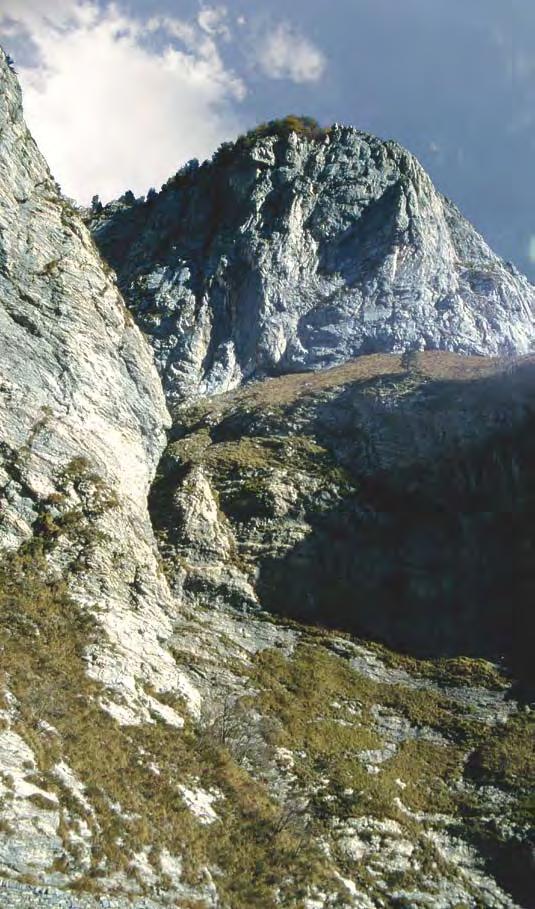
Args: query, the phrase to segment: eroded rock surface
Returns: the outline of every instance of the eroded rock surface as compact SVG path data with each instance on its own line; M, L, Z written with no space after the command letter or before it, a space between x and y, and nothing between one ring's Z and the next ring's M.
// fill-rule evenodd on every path
M231 603L244 610L262 607L280 615L346 629L422 656L465 655L514 658L517 670L529 669L530 657L524 645L532 627L527 593L531 582L533 487L531 465L533 456L534 364L530 359L515 363L432 352L411 357L372 355L326 371L265 380L180 410L151 495L151 508L175 588L185 600L223 606Z
M482 515L491 495L514 515L513 538L526 544L515 570L530 591L531 360L510 372L501 362L442 355L365 357L330 370L294 374L299 366L317 368L361 349L363 318L382 305L373 265L362 307L351 258L374 256L360 245L367 216L342 175L351 168L381 239L381 225L420 264L402 272L406 279L431 268L431 249L438 236L436 275L457 275L447 251L462 222L443 234L448 204L435 195L412 158L352 131L335 130L327 140L256 143L236 170L235 150L184 183L182 176L155 202L163 221L150 223L147 283L132 277L137 292L163 287L154 269L158 236L169 254L167 281L183 290L159 293L152 335L169 396L238 384L244 376L279 369L294 373L196 404L181 401L166 452L152 484L168 418L151 354L76 212L63 200L23 123L17 80L0 52L0 485L0 906L4 909L163 909L166 905L202 909L383 909L387 907L532 907L532 843L533 715L504 666L456 654L459 638L449 639L450 659L418 660L337 631L352 616L351 630L382 634L392 623L392 599L374 600L403 553L407 586L404 609L421 620L427 643L432 622L425 607L441 610L452 602L437 581L436 553L447 543L437 577L470 583L472 610L461 602L460 640L470 633L481 606L469 557L454 565L467 540L475 552L500 552L491 577L505 578L511 543L491 514L486 532ZM530 315L509 321L510 309L532 292L464 229L463 248L498 271L473 321L460 297L453 303L452 342L463 350L522 350L530 345ZM170 246L178 198L198 213L187 263L198 289L178 267ZM386 347L422 344L413 320L428 317L431 289L421 306L388 323ZM115 238L126 252L146 208L112 207ZM305 169L323 169L326 199L301 205L288 195L305 186ZM212 241L205 206L210 175L210 209L233 231L251 214L250 231ZM480 636L492 657L501 626L496 601ZM404 236L424 203L430 207L427 239ZM257 258L233 284L238 262L254 240ZM329 226L337 180L346 206ZM288 621L288 615L334 625L332 632ZM432 346L444 344L436 317ZM441 647L450 621L436 624ZM147 330L147 296L138 298ZM386 540L395 556L378 558ZM297 267L304 306L291 273ZM259 238L270 212L270 237ZM227 219L237 200L246 207ZM100 224L112 228L108 209Z
M279 751L265 754L253 732L252 716L231 719L239 758L267 778L276 764L276 790L288 793L283 810L292 813L291 829L321 839L338 875L338 898L319 876L309 905L404 906L530 906L533 878L530 791L535 771L530 757L533 713L514 701L515 692L481 656L504 662L529 695L532 685L530 646L534 627L530 608L533 498L533 360L513 362L430 352L413 356L371 355L328 370L269 379L180 408L149 501L168 579L188 618L180 633L181 647L199 647L199 620L216 633L198 655L198 673L216 684L222 657L236 670L238 653L245 662L237 675L254 680L258 728L267 723ZM277 629L277 616L341 628L434 661L397 656L361 643L292 625L293 639L263 640L257 654L247 639L268 610ZM242 613L243 642L230 630ZM217 639L217 630L228 643L225 658Z
M183 725L183 718L153 696L161 691L184 692L184 680L164 642L171 636L171 599L161 571L146 505L147 493L163 446L169 417L150 349L137 328L79 216L61 195L23 120L20 87L2 51L0 55L0 465L0 541L5 553L1 566L2 658L2 754L4 758L1 810L4 844L0 850L1 872L39 875L60 858L69 839L83 871L90 831L85 820L70 835L56 795L45 796L27 777L61 761L62 737L70 734L53 720L55 713L75 730L84 728L87 709L135 724L158 714Z
M127 196L89 218L96 243L117 274L128 305L151 342L169 401L190 394L221 392L236 387L244 378L331 366L363 353L434 349L489 355L523 354L533 350L535 290L515 268L499 259L450 201L439 194L415 158L394 142L385 142L351 128L335 126L316 135L250 135L199 167L188 167L144 203Z

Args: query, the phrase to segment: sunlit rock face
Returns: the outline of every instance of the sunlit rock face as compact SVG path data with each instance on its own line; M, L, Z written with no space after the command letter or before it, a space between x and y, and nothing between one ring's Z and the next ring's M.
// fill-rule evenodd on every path
M152 362L151 351L134 324L111 277L98 255L90 236L72 207L64 200L24 123L18 82L0 52L0 328L1 360L0 411L4 452L28 448L27 482L42 491L50 487L52 473L71 457L85 455L136 504L144 499L164 440L167 417L159 380ZM13 498L17 495L13 479Z
M511 265L500 260L451 202L439 194L415 158L394 142L385 142L351 128L336 126L317 135L267 135L225 150L200 167L186 167L157 194L136 202L130 194L90 217L94 238L105 258L117 270L120 286L141 327L150 339L169 400L185 394L224 391L239 385L243 378L333 366L362 353L433 349L485 355L509 355L530 352L535 339L535 288Z
M158 572L155 546L146 506L147 494L164 443L168 414L151 350L134 323L82 220L61 194L24 123L19 85L4 56L0 51L0 546L13 554L22 542L34 538L45 553L49 567L68 580L78 603L91 612L97 611L108 640L91 656L91 673L132 703L131 720L147 700L136 680L155 675L173 686L177 667L159 644L170 631L164 609L168 591ZM142 648L137 626L148 629Z

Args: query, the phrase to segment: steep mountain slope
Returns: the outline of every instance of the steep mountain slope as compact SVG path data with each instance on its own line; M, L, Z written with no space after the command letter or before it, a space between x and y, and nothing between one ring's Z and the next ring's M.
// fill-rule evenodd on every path
M182 394L221 392L237 386L243 378L331 366L362 353L432 349L491 355L528 353L533 347L535 290L515 269L497 258L452 203L439 194L415 158L394 142L384 142L349 127L289 132L283 123L251 133L198 167L190 165L144 202L128 196L90 217L95 242L116 272L130 309L151 341L168 400L179 400Z
M168 449L160 464L150 501L153 519L172 567L171 574L183 597L205 604L230 603L243 609L262 607L272 612L347 630L424 657L469 655L514 660L517 672L532 671L528 650L534 629L529 597L533 587L535 489L532 469L535 439L535 360L523 359L515 363L443 353L429 353L412 356L372 355L326 371L270 379L179 409ZM190 524L205 514L206 531L191 537Z
M150 350L135 325L79 217L62 198L22 119L20 87L0 52L0 428L0 540L4 553L0 566L1 699L0 752L1 873L38 874L58 860L76 827L69 832L69 812L38 776L41 770L64 775L64 793L78 785L65 743L82 735L92 712L95 716L95 747L104 725L126 720L136 723L159 711L182 724L182 719L148 692L182 691L182 676L164 644L171 632L169 591L161 574L146 505L147 492L164 443L169 418Z
M532 670L535 363L531 358L512 362L432 352L413 356L371 355L332 369L265 380L180 408L150 496L150 508L170 583L193 625L204 615L214 631L239 609L243 617L244 646L252 617L266 614L317 623L316 634L291 624L296 637L291 654L280 653L284 642L252 659L252 678L260 693L251 702L277 724L271 734L292 765L294 792L315 792L307 822L326 843L345 882L354 882L357 906L494 906L504 898L477 877L478 860L471 862L473 891L452 858L473 847L496 879L524 906L533 906L533 713L514 703L514 692L529 698L534 682ZM324 629L326 625L370 638L432 662L375 650ZM218 685L211 652L203 654L198 668ZM514 679L504 682L481 656L506 664ZM445 846L432 860L428 879L424 842ZM239 741L245 733L236 718L230 724ZM505 694L501 709L495 686ZM254 763L254 747L246 755Z
M501 682L481 656L506 663L527 697L533 689L530 643L533 639L533 518L534 362L527 358L516 363L432 352L413 356L371 355L329 370L266 380L177 409L170 441L151 493L150 507L170 583L193 624L205 613L214 629L232 609L242 611L245 637L251 617L265 613L319 624L316 634L291 625L297 637L290 655L282 653L283 643L253 658L252 678L260 690L253 702L276 725L271 734L292 765L295 792L315 792L307 822L326 840L343 879L355 883L357 906L494 906L504 899L478 877L478 860L471 862L473 891L452 856L473 847L496 879L524 906L533 906L533 713L514 703L512 682ZM434 662L388 653L354 641L322 630L326 625L376 640ZM432 860L428 878L424 842L445 846ZM208 672L213 657L204 653L198 669Z
M370 357L329 370L288 375L194 405L183 400L151 489L169 418L147 344L136 327L77 214L62 198L23 123L19 87L0 51L0 477L0 906L4 909L161 909L168 905L186 909L383 909L388 906L531 908L533 889L532 836L533 720L512 677L489 661L457 654L480 621L482 654L492 656L500 633L499 589L486 624L479 599L452 638L444 621L430 648L426 612L450 607L436 580L433 562L443 543L453 547L439 565L441 574L476 591L477 566L459 557L458 527L474 550L497 555L490 579L503 579L511 546L492 513L486 535L482 516L492 490L498 508L523 507L530 528L531 360L505 379L500 363L463 357ZM443 650L455 659L418 660L342 633L345 627L388 638L393 601L384 594L405 533L409 552L404 606L424 633L403 643L431 655ZM459 500L449 503L450 515L433 524L429 510L445 506L450 493L466 499L474 519L461 521ZM404 506L418 499L430 546L423 552L418 520L400 521ZM521 525L513 531L525 544L525 587L529 597L531 538ZM281 619L274 614L330 623L332 632ZM357 603L348 588L363 585ZM199 385L185 359L191 387ZM180 386L169 383L170 402Z
M166 601L166 588L159 578L152 532L146 509L147 492L164 443L169 417L148 346L135 325L80 219L60 194L23 121L19 86L2 55L0 178L0 325L2 381L0 385L2 506L0 529L1 543L11 552L33 536L38 541L47 565L61 571L80 568L75 585L77 600L100 612L118 651L116 660L95 652L93 672L112 686L137 696L133 677L140 672L138 659L116 636L121 611L137 604L149 624L155 622L153 641L157 655L156 626L160 623L162 635L167 621L158 604Z

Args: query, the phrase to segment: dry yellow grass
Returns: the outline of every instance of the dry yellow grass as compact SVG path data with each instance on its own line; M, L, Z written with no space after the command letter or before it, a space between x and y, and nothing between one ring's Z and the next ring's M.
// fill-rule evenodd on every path
M324 391L348 385L368 382L388 376L394 377L417 373L421 379L439 382L478 382L508 375L511 383L510 388L519 391L535 387L535 356L512 358L470 356L444 351L424 351L412 355L409 367L403 354L376 354L361 356L340 365L314 372L295 373L251 382L240 389L212 397L209 401L198 406L206 411L222 414L231 406L257 408L289 405L303 397L316 395Z

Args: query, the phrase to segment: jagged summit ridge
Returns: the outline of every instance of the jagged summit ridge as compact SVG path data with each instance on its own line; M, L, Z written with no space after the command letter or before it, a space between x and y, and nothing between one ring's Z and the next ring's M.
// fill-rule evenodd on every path
M439 193L415 157L394 142L381 140L350 127L336 125L327 130L279 131L259 130L218 151L211 162L187 167L146 200L135 201L131 193L90 217L93 235L102 253L117 272L121 288L140 325L151 340L169 400L175 400L186 394L225 391L250 377L321 368L338 364L362 353L439 349L471 354L508 356L530 352L535 339L535 289L514 267L498 258L452 203Z

